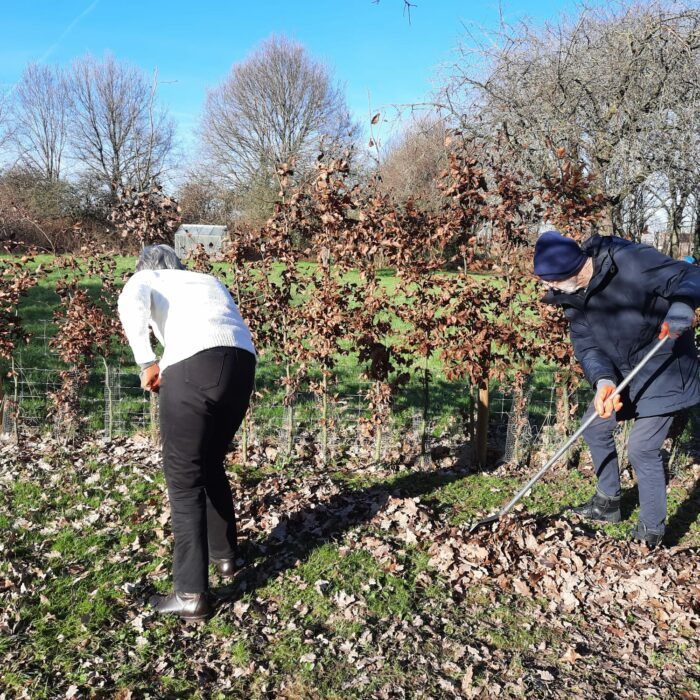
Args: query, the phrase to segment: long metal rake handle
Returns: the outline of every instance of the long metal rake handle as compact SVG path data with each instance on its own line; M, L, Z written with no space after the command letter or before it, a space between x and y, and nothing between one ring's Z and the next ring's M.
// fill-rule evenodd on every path
M474 528L484 522L499 519L511 511L514 506L518 503L534 484L538 482L541 478L578 439L586 429L598 416L595 410L593 412L567 441L554 455L518 492L503 508L497 515L475 524ZM615 392L609 397L611 399L620 394L664 344L668 335L658 341L639 363L616 388Z

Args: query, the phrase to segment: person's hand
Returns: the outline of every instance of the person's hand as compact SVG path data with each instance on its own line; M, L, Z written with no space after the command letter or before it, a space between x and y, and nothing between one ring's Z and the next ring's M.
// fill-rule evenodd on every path
M597 384L597 391L594 403L595 410L601 418L608 418L612 415L613 411L618 411L622 409L623 405L621 397L617 395L611 398L617 388L614 383L608 380L600 380Z
M157 392L160 387L160 372L159 365L156 363L144 369L140 374L141 386L144 390Z
M668 337L673 340L677 339L680 335L693 326L695 322L695 310L691 307L683 302L674 302L670 306L661 328L659 339Z

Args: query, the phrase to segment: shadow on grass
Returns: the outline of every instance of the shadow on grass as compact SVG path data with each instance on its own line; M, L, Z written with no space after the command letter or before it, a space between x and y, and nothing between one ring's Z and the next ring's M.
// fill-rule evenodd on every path
M666 528L666 532L663 543L669 547L678 545L688 532L700 513L700 481L697 481L685 499L669 519ZM620 504L622 520L625 521L631 518L632 514L639 504L639 495L637 485L623 491Z
M663 542L669 546L676 546L688 532L690 528L697 519L700 512L700 481L697 481L694 486L689 492L687 497L680 505L668 522L666 529L666 535Z
M639 495L638 488L636 485L632 487L624 490L623 489L620 501L620 508L622 521L628 520L632 515L635 509L639 504Z
M258 589L282 572L295 567L301 561L307 559L314 550L331 541L341 538L347 531L372 519L386 504L392 496L413 497L426 495L445 485L463 478L470 472L460 469L442 469L432 472L413 472L390 482L338 493L326 500L293 513L281 520L271 536L263 541L249 541L241 547L241 555L250 564L231 585L215 590L222 603L240 593ZM253 563L264 558L260 563Z
M262 587L281 573L295 567L310 556L315 549L335 540L339 540L351 529L370 521L387 503L391 497L413 498L427 495L446 485L459 480L471 473L468 469L451 468L427 472L415 471L392 481L335 494L326 500L295 512L282 519L271 535L263 540L242 543L241 554L248 564L231 585L216 589L215 593L222 604L245 592L250 592ZM665 544L671 546L678 544L688 531L700 513L700 482L698 482L668 522ZM628 520L638 504L638 490L635 486L624 491L621 500L622 520Z

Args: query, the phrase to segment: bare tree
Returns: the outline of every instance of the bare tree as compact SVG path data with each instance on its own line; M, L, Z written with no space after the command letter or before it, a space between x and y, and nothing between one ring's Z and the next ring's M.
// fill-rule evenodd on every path
M88 55L73 64L68 77L69 113L69 137L72 155L81 166L108 188L113 200L121 188L131 186L142 190L161 177L167 168L168 158L173 148L174 124L165 111L156 105L157 80L155 74L152 81L139 69L117 61L111 56L98 60Z
M433 115L422 114L414 119L397 139L389 145L379 169L383 188L399 201L404 201L410 197L415 199L418 204L430 210L435 210L440 206L441 196L437 181L438 176L447 167L447 158L445 141L447 135L444 121Z
M13 139L17 149L19 162L35 172L49 183L57 182L60 178L67 133L67 111L65 82L61 72L55 68L38 64L28 64L15 88L13 108L13 121L15 125Z
M235 194L228 188L222 185L221 180L198 168L191 167L184 170L176 191L176 196L181 208L183 220L188 223L212 223L233 225L239 215Z
M469 116L462 119L464 129L474 131L488 139L498 135L502 149L510 149L512 159L538 177L561 147L585 164L589 172L595 175L608 200L611 230L621 234L630 222L624 220L626 198L639 198L638 189L663 185L660 171L670 149L683 149L697 134L700 105L700 11L694 2L666 4L659 0L643 3L619 3L602 7L585 7L573 21L563 20L538 28L528 21L514 26L503 24L497 36L481 42L475 37L461 45L461 60L454 66L442 99L456 114ZM677 194L678 205L683 204L683 195Z
M273 185L275 170L280 164L294 162L296 173L306 173L324 143L326 149L340 148L353 138L356 127L352 124L342 90L334 83L330 72L325 65L311 58L303 46L284 37L272 36L242 62L234 66L226 79L207 94L201 128L202 147L225 179L235 186L251 187Z

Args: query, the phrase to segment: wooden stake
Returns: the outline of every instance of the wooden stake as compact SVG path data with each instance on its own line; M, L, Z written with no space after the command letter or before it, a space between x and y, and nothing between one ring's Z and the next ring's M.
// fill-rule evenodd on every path
M477 410L476 443L476 452L477 462L480 467L485 467L487 462L488 433L489 419L489 395L488 378L481 381L478 391Z

